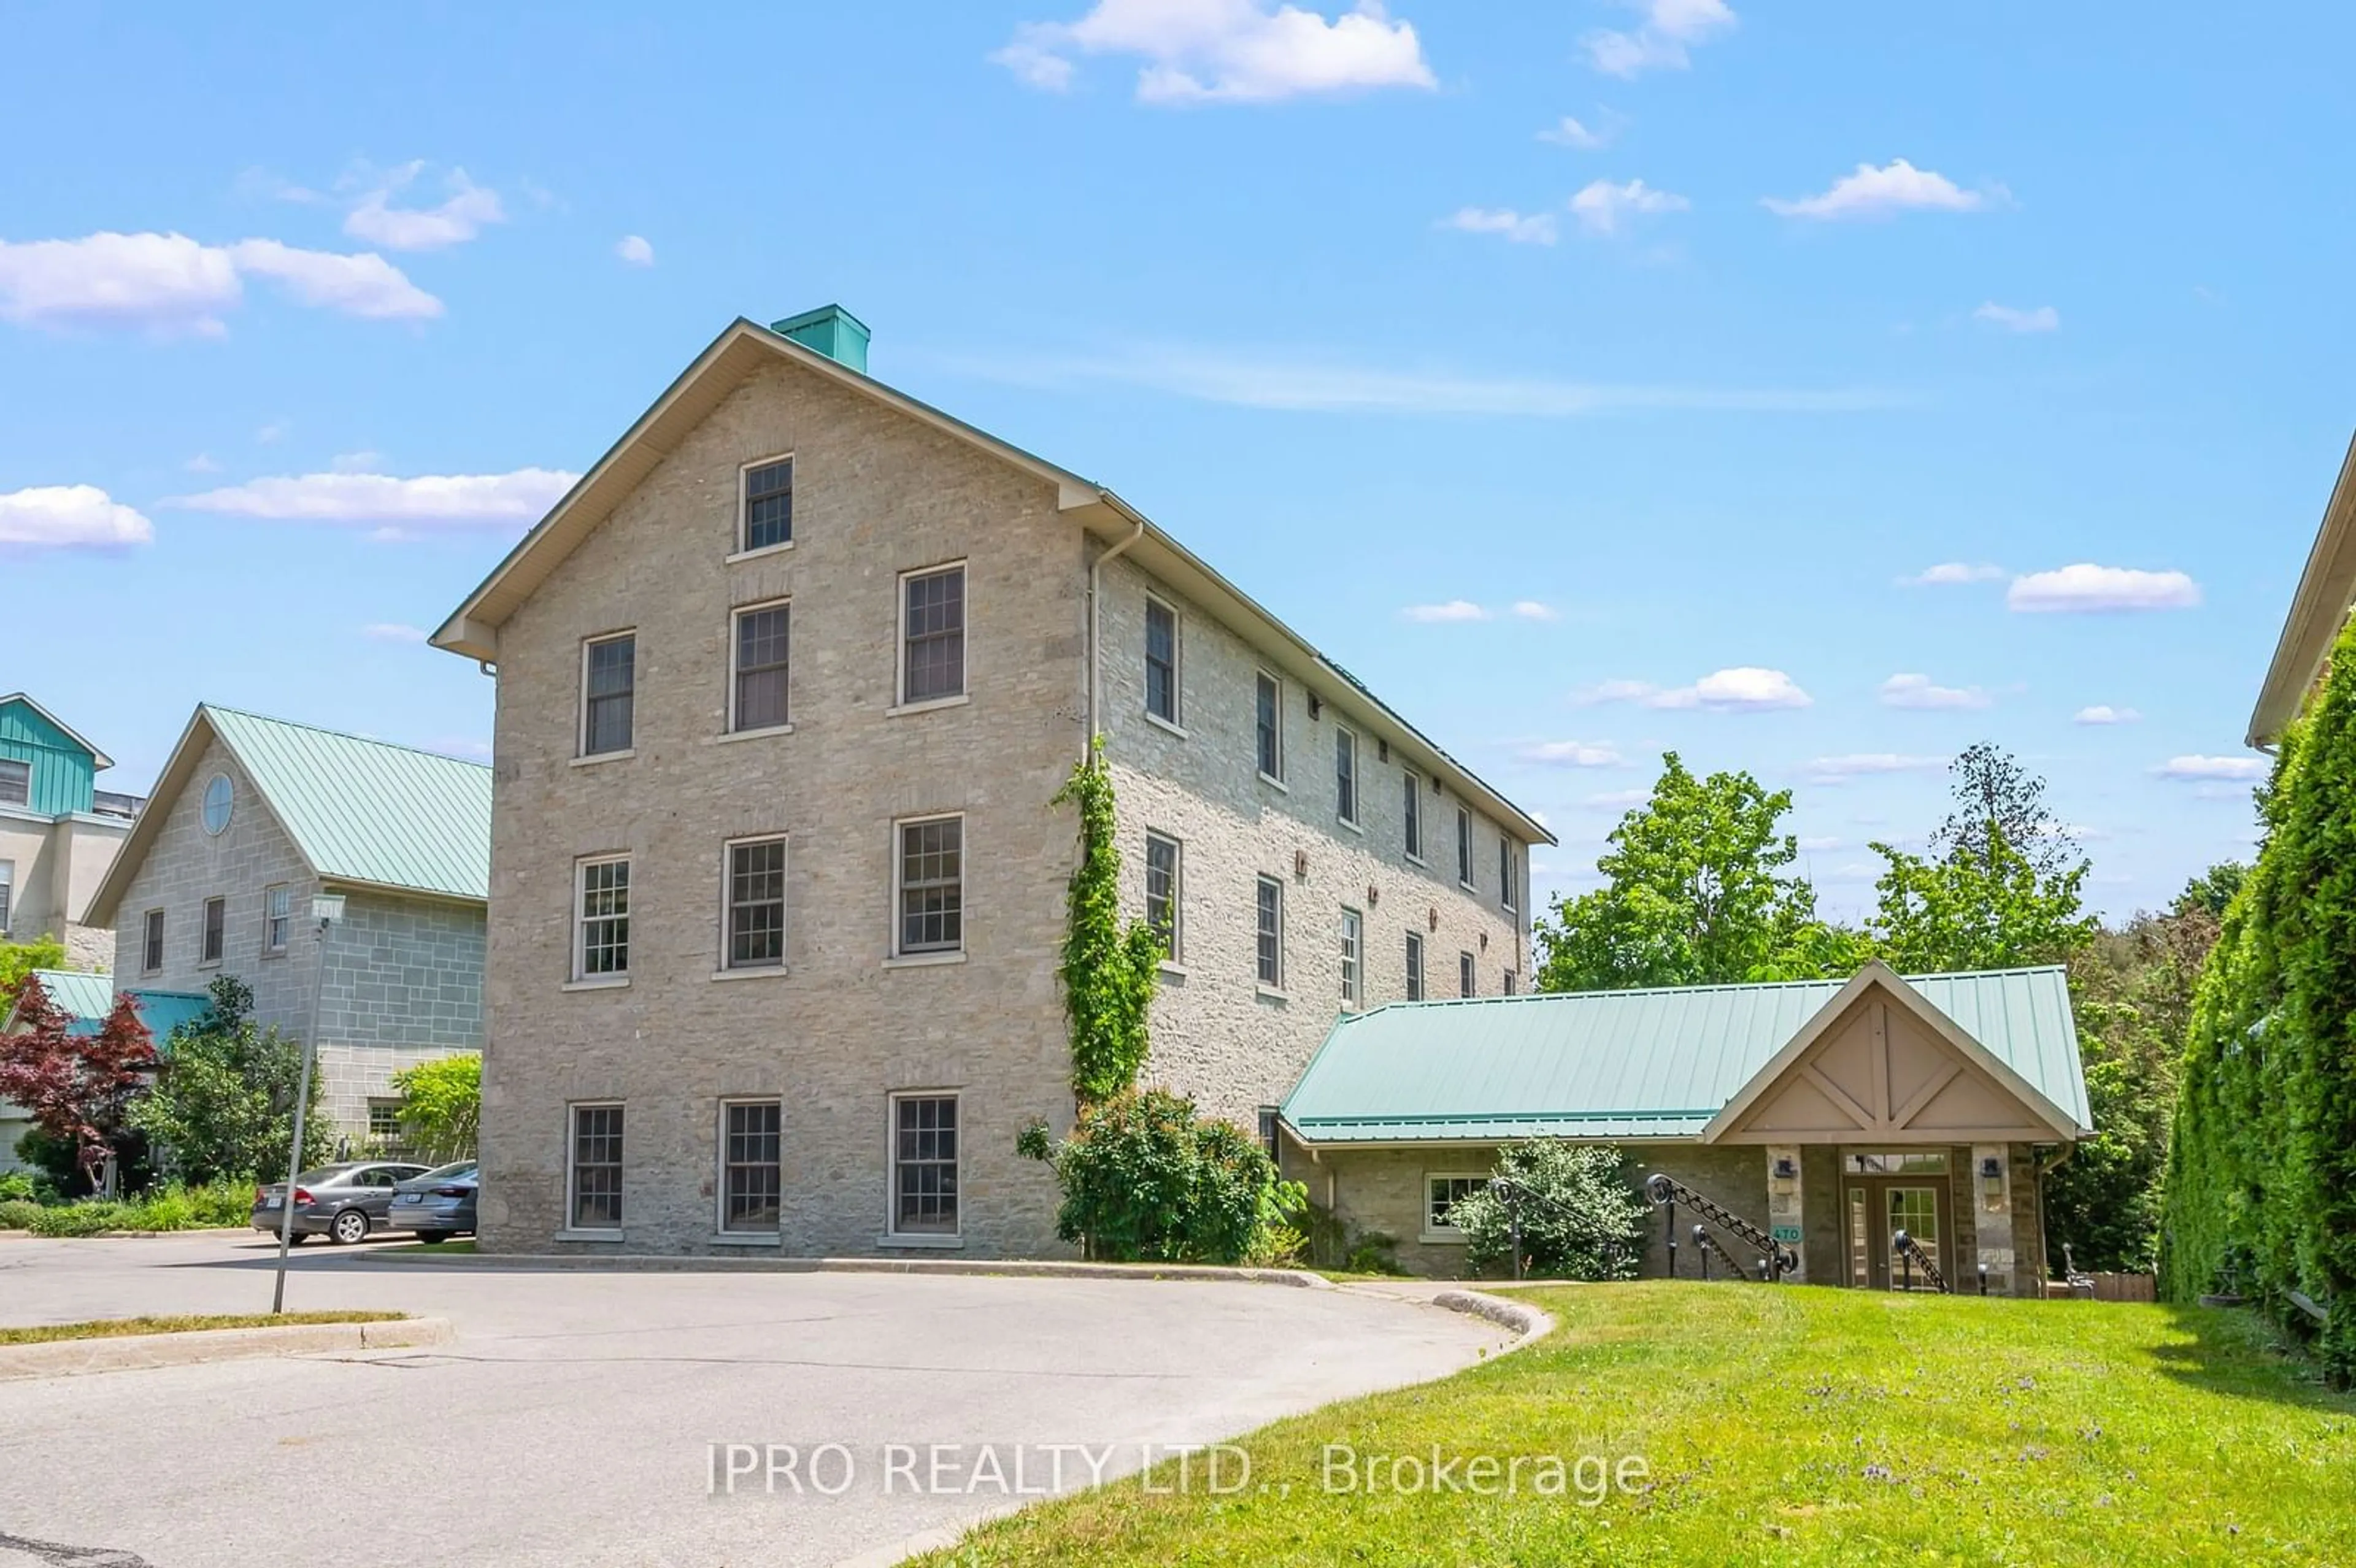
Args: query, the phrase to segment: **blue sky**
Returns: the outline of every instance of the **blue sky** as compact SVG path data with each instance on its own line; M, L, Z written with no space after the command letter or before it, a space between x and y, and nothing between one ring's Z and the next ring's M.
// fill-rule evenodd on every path
M2214 8L1927 7L1707 0L1297 9L1239 0L1036 0L951 7L375 8L284 16L12 7L0 174L0 571L10 629L0 689L28 689L114 754L113 788L144 789L199 699L477 755L489 733L491 683L417 640L724 324L840 300L873 326L876 375L1120 490L1556 828L1540 887L1575 886L1662 748L1795 788L1808 865L1836 910L1867 901L1873 837L1919 838L1941 815L1944 759L1991 737L2042 772L2095 863L2094 900L2114 912L2153 902L2253 837L2242 728L2348 435L2350 52L2356 13L2311 6L2259 48L2222 37Z

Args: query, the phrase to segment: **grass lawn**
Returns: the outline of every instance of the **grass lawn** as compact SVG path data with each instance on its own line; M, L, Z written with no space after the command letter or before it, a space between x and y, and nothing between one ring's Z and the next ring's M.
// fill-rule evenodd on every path
M339 1310L262 1314L146 1317L24 1327L0 1327L0 1346L98 1338L108 1338L234 1328L385 1321L407 1317L402 1311Z
M470 1255L477 1252L477 1242L470 1238L464 1240L453 1239L432 1244L415 1242L385 1246L376 1249L377 1254L391 1254L405 1257Z
M1273 1424L1246 1439L1251 1485L1235 1496L1187 1495L1147 1496L1136 1479L1024 1510L921 1561L938 1565L1284 1563L1515 1564L2356 1563L2356 1399L2330 1394L2244 1314L2147 1306L1899 1296L1820 1288L1658 1282L1527 1290L1559 1325L1542 1343L1438 1382L1347 1403ZM1365 1456L1431 1456L1435 1445L1462 1485L1472 1457L1561 1455L1571 1476L1557 1496L1536 1496L1544 1471L1526 1463L1515 1496L1393 1492L1365 1494ZM1324 1488L1324 1445L1347 1445L1359 1457L1355 1492ZM1622 1493L1588 1456L1643 1458L1650 1477Z

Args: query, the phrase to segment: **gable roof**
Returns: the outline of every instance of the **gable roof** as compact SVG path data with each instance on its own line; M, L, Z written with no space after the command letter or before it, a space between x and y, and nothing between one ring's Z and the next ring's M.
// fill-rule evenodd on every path
M0 696L0 709L14 705L22 705L82 750L90 753L94 770L103 771L113 766L112 761L81 735L26 693L21 691Z
M1283 1117L1308 1143L1494 1142L1544 1136L1616 1141L1644 1138L1698 1139L1755 1083L1772 1082L1779 1057L1843 1012L1862 984L1881 981L1968 1036L1976 1051L2081 1129L2089 1119L2064 972L2057 967L1901 977L1878 964L1855 979L1547 994L1388 1005L1341 1019L1281 1106Z
M991 434L768 328L741 317L733 321L485 579L429 639L435 647L495 665L500 628L568 556L747 378L779 360L798 366L1031 475L1055 489L1059 511L1107 543L1135 538L1127 558L1228 626L1276 670L1303 683L1419 765L1449 777L1486 813L1528 843L1554 844L1553 834L1384 703L1360 682L1108 488Z
M90 922L111 925L118 904L171 813L171 803L191 785L209 741L218 739L248 774L261 800L320 880L474 901L487 900L492 782L489 767L405 747L209 704L199 704L158 780L153 801L138 820L91 901Z
M113 1006L113 981L109 974L74 971L35 970L50 1001L70 1018L69 1034L91 1035L98 1032ZM129 987L123 994L132 998L137 1014L159 1046L182 1024L201 1017L212 1006L209 997L200 993ZM17 1018L13 1006L6 1018L0 1020L0 1031L14 1026Z
M2356 595L2356 440L2351 440L2288 610L2246 731L2246 742L2254 747L2270 746L2300 713L2308 693L2317 680Z

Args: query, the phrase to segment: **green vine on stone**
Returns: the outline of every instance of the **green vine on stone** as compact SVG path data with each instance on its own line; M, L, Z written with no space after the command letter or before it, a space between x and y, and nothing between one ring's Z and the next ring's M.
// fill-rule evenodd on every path
M1148 1017L1165 949L1163 935L1143 920L1123 924L1119 903L1119 853L1116 839L1114 790L1099 735L1053 798L1053 805L1074 804L1078 807L1081 859L1068 884L1066 936L1059 973L1070 1023L1073 1089L1082 1104L1098 1103L1133 1086L1148 1051Z

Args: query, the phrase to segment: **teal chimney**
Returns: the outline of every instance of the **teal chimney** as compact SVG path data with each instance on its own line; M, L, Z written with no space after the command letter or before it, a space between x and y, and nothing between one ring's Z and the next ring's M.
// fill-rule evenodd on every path
M771 323L771 330L830 357L863 375L867 370L867 352L870 340L870 328L838 304L830 304Z

